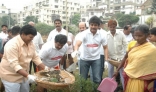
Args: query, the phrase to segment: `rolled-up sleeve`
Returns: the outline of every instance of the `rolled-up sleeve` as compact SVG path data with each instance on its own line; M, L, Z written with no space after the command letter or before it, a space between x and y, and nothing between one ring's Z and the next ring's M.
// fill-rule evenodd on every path
M19 63L19 61L18 56L19 58L18 53L19 53L17 47L15 46L8 46L6 50L6 47L4 48L7 60L9 63L11 68L13 68L16 72L21 69L23 69Z
M33 56L32 60L37 66L42 63L42 62L39 56L35 50L35 52Z

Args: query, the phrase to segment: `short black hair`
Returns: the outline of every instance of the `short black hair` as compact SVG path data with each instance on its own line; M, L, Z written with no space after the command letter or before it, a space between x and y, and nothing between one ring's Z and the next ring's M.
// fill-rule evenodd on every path
M156 35L156 27L152 27L154 28L150 29L150 34L155 35Z
M126 25L125 27L124 25L124 30L129 30L127 29L132 26L129 25Z
M29 25L26 25L22 27L20 33L21 34L29 35L30 34L35 36L36 34L37 36L37 31L36 30L33 26Z
M22 29L18 26L14 26L12 29L12 35L16 35L20 33L20 29Z
M89 24L94 23L98 24L99 27L100 24L100 20L101 22L100 18L96 17L98 16L94 16L90 18L89 23Z
M7 31L8 33L12 31L12 29L8 29Z
M149 27L146 25L142 24L142 25L137 26L134 31L138 31L138 30L142 32L143 32L143 33L148 35L149 33Z
M4 24L0 27L2 28L3 27L7 27L8 29L8 26Z
M61 25L62 23L63 22L59 19L55 19L54 22L55 24L56 21L60 21Z
M67 36L62 34L59 34L55 36L55 42L59 42L61 44L66 44L67 42Z

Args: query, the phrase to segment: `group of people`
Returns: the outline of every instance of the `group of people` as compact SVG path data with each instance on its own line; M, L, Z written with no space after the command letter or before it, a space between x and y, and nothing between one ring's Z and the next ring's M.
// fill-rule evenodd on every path
M59 18L54 21L55 29L50 32L46 42L44 44L40 33L36 31L34 22L30 22L26 25L21 28L15 25L11 30L7 30L7 25L2 25L2 31L0 34L0 43L2 44L0 52L1 63L0 64L0 77L3 84L6 92L29 92L29 83L35 82L36 77L31 72L32 64L34 69L34 73L40 70L52 71L56 69L65 69L71 73L75 70L71 70L71 66L76 68L73 58L77 58L78 62L80 76L87 80L89 73L90 75L90 79L95 83L100 84L103 78L104 66L105 62L109 63L108 64L108 77L112 78L113 77L121 80L122 85L124 92L152 92L154 89L154 84L156 77L156 71L154 68L156 61L156 56L155 58L156 51L156 47L150 42L156 42L156 28L149 29L149 27L145 25L139 25L135 27L131 27L130 25L126 25L123 31L116 30L117 24L116 20L112 19L108 21L108 31L103 30L103 22L96 16L92 16L89 21L89 26L87 29L86 23L82 22L79 23L79 30L78 34L74 37L72 33L68 33L69 27L62 27L62 22ZM114 66L111 62L112 60L120 64L116 67L116 72L114 72ZM38 86L37 88L37 92L43 92L44 90L43 88ZM67 61L66 58L70 58Z
M79 57L80 73L81 76L86 79L88 78L88 73L90 73L91 79L93 82L98 84L101 82L104 64L103 61L108 62L108 77L113 78L111 77L117 78L120 74L120 78L124 92L153 92L155 89L156 70L154 68L156 61L155 57L156 49L155 45L152 43L156 41L156 28L148 29L150 28L146 25L140 25L132 27L129 25L125 26L123 31L116 30L117 22L114 20L109 20L108 23L108 32L104 31L100 26L100 19L95 16L90 19L89 24L89 29L83 31L76 35L76 39L75 37L76 42L74 46L74 51L72 54L73 57L77 56ZM110 62L113 61L118 62L117 66ZM114 67L116 67L116 72L114 72ZM101 56L104 55L104 57Z

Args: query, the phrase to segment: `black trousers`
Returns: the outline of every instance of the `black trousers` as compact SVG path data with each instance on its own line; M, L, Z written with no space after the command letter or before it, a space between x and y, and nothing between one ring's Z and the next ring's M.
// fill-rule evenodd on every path
M29 74L33 73L32 72L32 65L35 73L36 71L36 67L35 63L31 61L30 64Z

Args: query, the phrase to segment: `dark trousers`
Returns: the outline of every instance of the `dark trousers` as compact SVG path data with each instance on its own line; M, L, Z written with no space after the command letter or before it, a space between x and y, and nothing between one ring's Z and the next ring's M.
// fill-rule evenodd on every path
M60 64L63 65L63 68L66 69L72 64L74 63L73 58L72 59L71 54L68 54L68 61L67 58L67 54L63 56L61 60Z
M103 78L103 74L105 67L104 62L105 64L105 59L104 55L100 55L101 65L101 69L100 73L101 77L102 78ZM102 79L101 79L101 80L102 80Z
M31 61L30 64L29 74L33 73L32 72L32 65L35 73L36 71L36 67L35 63Z

